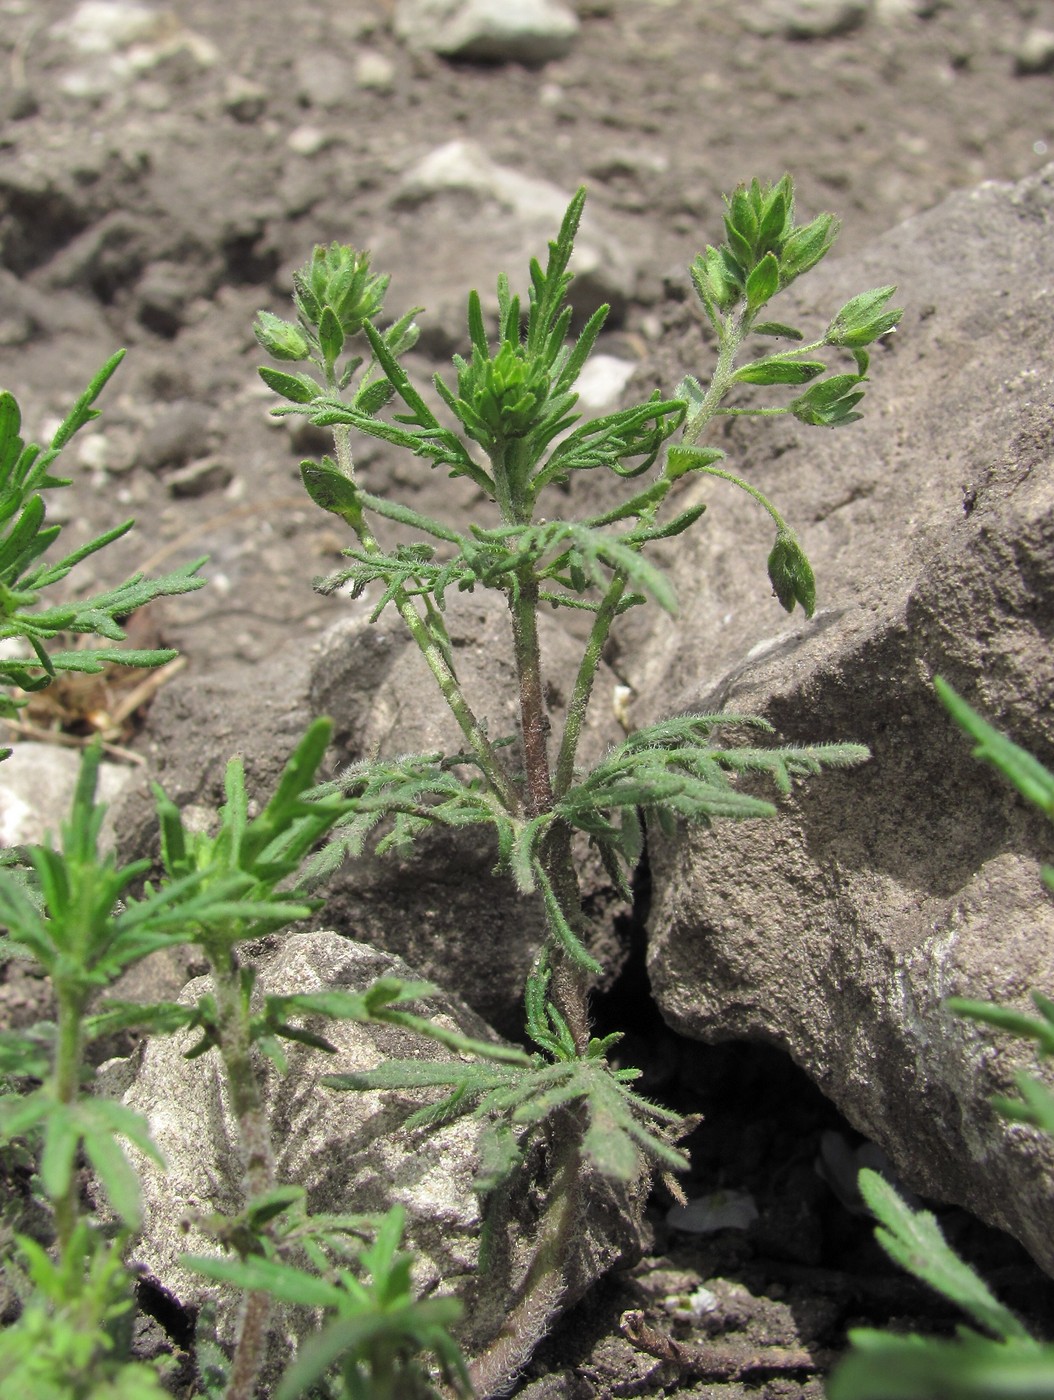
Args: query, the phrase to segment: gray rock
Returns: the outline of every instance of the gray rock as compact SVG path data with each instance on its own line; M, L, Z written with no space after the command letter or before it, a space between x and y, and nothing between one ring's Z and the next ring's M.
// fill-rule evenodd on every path
M48 834L57 839L62 823L67 820L81 765L81 754L75 750L48 743L19 742L14 744L11 756L0 764L0 847L41 843ZM111 804L132 777L134 770L127 765L103 761L99 769L97 800ZM113 844L112 822L108 816L103 828L103 848L110 849Z
M761 0L757 3L742 7L743 22L755 32L802 40L832 37L849 32L864 23L872 9L872 0Z
M210 413L206 405L185 401L163 408L143 436L137 452L138 465L149 471L158 471L164 468L182 466L208 449Z
M580 28L574 13L558 0L397 0L395 15L395 34L412 49L430 51L449 57L496 62L513 61L531 65L542 64L567 54Z
M513 290L525 293L528 263L557 233L572 194L545 180L496 163L474 140L454 140L435 148L403 173L394 198L395 218L371 240L376 265L393 271L390 305L424 305L427 313L420 318L422 345L439 357L465 348L465 265L468 260L486 313L496 322L496 280L501 271L509 274ZM639 260L593 210L586 208L570 266L575 278L568 295L579 316L586 317L603 303L612 306L609 327L619 323L639 281ZM429 239L422 244L419 233L421 217L428 216ZM414 216L407 225L399 216L406 210Z
M661 621L630 678L656 714L688 709L764 714L786 742L857 739L873 749L866 769L810 780L774 819L652 844L654 888L649 966L653 990L670 1024L700 1039L758 1038L785 1048L861 1132L884 1149L907 1185L930 1197L959 1204L1017 1235L1045 1268L1054 1265L1048 1218L1054 1156L1046 1138L997 1118L988 1095L1012 1088L1012 1070L1033 1063L1028 1048L949 1016L942 1003L952 993L1023 1007L1027 988L1054 984L1054 912L1039 883L1039 857L1049 851L1049 834L1010 789L979 763L933 696L931 676L940 671L978 708L1049 764L1054 754L1050 630L1054 607L1054 479L1051 468L1054 307L1035 291L1050 280L1049 220L1054 209L1054 166L1014 187L988 183L906 223L859 256L812 273L802 307L818 319L862 288L897 280L907 314L901 332L877 349L864 421L832 434L786 424L733 430L724 446L751 453L750 480L773 498L799 532L816 572L822 605L814 621L782 616L761 579L772 527L743 494L701 482L682 498L712 500L707 528L687 539L672 562L684 615L677 629ZM687 339L664 350L685 369L699 362Z
M256 122L263 114L267 107L268 93L266 86L240 74L229 74L224 84L223 109L237 121L248 124Z
M318 1082L323 1075L373 1067L386 1058L449 1059L443 1047L396 1028L317 1020L310 1023L337 1048L332 1056L286 1041L289 1071L281 1075L262 1056L260 1064L279 1181L305 1187L311 1211L375 1214L401 1203L408 1217L404 1244L416 1255L415 1282L420 1292L454 1293L466 1302L458 1338L471 1356L493 1343L517 1300L533 1255L532 1231L538 1204L533 1189L518 1193L507 1244L486 1274L478 1272L480 1208L473 1186L479 1126L465 1119L422 1133L409 1133L400 1126L410 1110L430 1100L427 1091L351 1093L326 1089ZM165 1170L133 1151L144 1197L145 1229L131 1256L186 1307L216 1300L221 1336L231 1339L237 1296L182 1267L184 1253L218 1254L218 1247L194 1225L195 1217L215 1211L236 1213L242 1206L240 1150L218 1056L213 1052L189 1062L182 1056L195 1037L183 1035L146 1041L131 1060L112 1061L101 1070L100 1089L148 1118L152 1137L167 1161ZM273 955L259 962L258 996L339 988L362 990L380 976L415 977L402 961L328 931L283 937ZM607 1269L639 1254L639 1202L631 1190L618 1193L599 1183L578 1236L567 1306ZM492 1039L491 1031L458 1001L440 993L416 1009L474 1037ZM273 1323L271 1373L288 1360L289 1348L313 1323L302 1315ZM181 998L190 1003L209 986L201 977L186 985Z
M65 19L52 26L52 34L65 40L75 52L85 55L113 53L150 40L158 35L160 16L152 6L129 0L82 0Z
M363 49L356 56L353 73L356 88L382 93L390 92L395 85L396 71L395 64L384 54L375 50Z
M602 352L593 354L585 366L576 384L581 406L595 413L614 411L619 405L626 387L637 368L636 362Z
M173 12L130 0L83 0L65 18L52 26L49 33L66 45L77 63L60 73L57 84L67 95L95 101L167 63L186 72L213 66L220 56L216 46L203 35L185 27Z
M137 320L150 331L166 339L171 339L194 318L203 303L199 300L210 288L210 271L203 262L188 260L182 263L167 259L158 259L147 266L135 286L133 296Z
M1034 28L1028 31L1018 46L1014 55L1014 70L1017 75L1024 76L1047 73L1054 70L1054 30Z
M310 50L297 56L294 69L298 99L308 107L335 108L346 103L353 86L353 71L351 65L338 53L322 50Z
M169 492L177 498L199 497L226 488L233 479L233 471L227 464L212 458L205 458L188 464L173 472L166 481Z

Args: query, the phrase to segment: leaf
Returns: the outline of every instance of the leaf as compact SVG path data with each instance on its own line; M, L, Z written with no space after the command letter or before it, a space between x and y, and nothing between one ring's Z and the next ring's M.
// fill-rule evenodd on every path
M284 361L301 361L307 358L310 353L308 343L301 330L296 324L284 320L266 311L261 310L257 314L253 329L257 340L266 351L276 359Z
M355 484L327 458L321 464L305 460L300 465L301 478L308 494L314 503L328 512L336 514L354 525L362 520L362 508L360 494Z
M843 426L860 418L861 414L851 411L864 396L863 390L858 387L863 382L860 375L843 374L829 378L813 385L802 395L792 401L789 406L790 412L802 422L814 426Z
M130 1227L137 1230L142 1222L142 1209L138 1176L119 1144L104 1126L96 1130L85 1131L83 1141L84 1149L97 1175L112 1209Z
M888 1182L878 1173L865 1168L858 1175L859 1192L880 1223L875 1237L893 1261L960 1307L980 1326L1004 1341L1028 1341L1029 1335L1017 1317L997 1301L975 1271L948 1246L932 1213L925 1211L912 1211Z
M324 359L328 365L332 366L343 351L345 340L345 333L338 316L331 306L327 305L323 309L317 325L320 346Z
M828 327L824 338L826 343L847 348L859 348L870 344L896 327L903 315L903 310L882 311L882 309L897 289L893 284L871 290L854 297L841 308Z
M266 366L259 368L258 373L263 382L276 394L296 404L309 404L323 394L322 386L305 374L291 374Z
M98 411L91 407L127 353L122 349L110 357L92 379L84 392L78 399L73 408L53 436L51 444L53 451L57 452L61 450L81 427L98 416Z
M746 282L747 305L750 312L757 311L774 296L779 289L779 263L772 251L766 253L751 271Z
M1054 1093L1043 1083L1022 1072L1017 1072L1014 1078L1022 1098L1014 1100L1001 1096L993 1096L992 1102L997 1111L1010 1120L1029 1123L1054 1137Z
M44 1144L40 1166L40 1177L48 1196L53 1200L62 1198L68 1190L72 1178L73 1168L80 1137L80 1129L74 1108L67 1104L53 1103L45 1119Z
M281 1302L314 1308L329 1308L340 1306L342 1291L333 1283L279 1260L252 1254L243 1260L183 1254L180 1259L181 1266L218 1282L232 1284L247 1291L262 1291Z
M804 338L803 333L799 330L786 324L777 322L754 323L751 327L751 333L757 335L800 340Z
M705 468L725 458L726 454L722 450L715 448L701 448L690 446L676 446L668 449L665 473L672 481L678 479L690 471Z
M1048 816L1054 819L1054 776L1032 755L990 725L956 693L954 689L939 676L934 676L934 686L939 697L953 718L977 743L972 755L989 763L1003 773L1025 798Z
M733 374L731 381L760 385L787 384L795 385L808 382L826 369L826 365L821 361L795 359L790 357L773 356L744 365Z
M627 1182L634 1180L641 1170L641 1157L629 1134L622 1130L608 1112L591 1113L589 1126L583 1138L583 1151L600 1173L609 1178ZM687 1159L681 1157L680 1162L687 1167Z
M1002 1006L955 997L947 998L945 1005L956 1014L989 1024L1019 1037L1036 1040L1041 1055L1054 1055L1054 1026L1048 1016L1042 1020ZM1033 993L1034 1000L1038 994Z
M1019 1341L1009 1344L990 1340L964 1330L955 1341L916 1336L897 1336L859 1328L848 1333L852 1351L837 1367L825 1387L828 1400L1054 1400L1054 1346Z
M784 287L817 264L827 253L838 235L840 223L832 214L823 213L807 224L795 229L785 241L780 253L780 286Z

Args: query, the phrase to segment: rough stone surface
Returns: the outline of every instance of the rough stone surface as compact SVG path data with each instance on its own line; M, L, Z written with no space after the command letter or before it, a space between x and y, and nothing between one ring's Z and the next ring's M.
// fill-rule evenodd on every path
M386 1058L450 1059L443 1047L396 1028L325 1020L310 1023L337 1048L331 1056L287 1041L289 1069L284 1076L260 1061L279 1182L304 1186L311 1211L374 1214L400 1203L408 1214L404 1243L415 1255L415 1281L422 1292L456 1293L466 1304L458 1336L471 1355L495 1339L521 1286L532 1254L531 1229L538 1203L531 1189L519 1193L503 1261L481 1275L477 1269L480 1219L478 1199L472 1190L479 1126L465 1119L415 1135L401 1129L403 1118L430 1098L424 1090L392 1094L338 1092L319 1085L322 1075L372 1068ZM166 1169L133 1152L143 1191L145 1226L132 1257L185 1307L216 1300L221 1334L230 1337L237 1299L230 1292L182 1267L181 1254L220 1252L193 1223L195 1213L237 1212L242 1206L240 1150L219 1060L214 1053L189 1061L183 1058L192 1034L146 1041L130 1060L111 1061L100 1071L101 1090L146 1116L154 1140L166 1159ZM260 960L256 995L283 995L335 988L362 990L382 975L414 980L414 973L399 960L328 931L291 935ZM578 1235L569 1302L612 1265L639 1254L639 1204L631 1193L597 1184L588 1222ZM476 1038L493 1039L490 1029L457 1000L441 994L415 1009ZM208 988L208 979L198 978L185 986L181 999L191 1002ZM289 1353L276 1328L272 1365L276 1368ZM286 1318L287 1338L297 1334L296 1322Z
M81 757L79 752L45 743L20 742L0 765L0 847L40 843L48 835L57 841L62 823L66 821L80 771ZM98 770L97 800L111 804L120 794L135 771L126 764L103 762ZM113 825L109 815L103 829L103 844L108 847L113 845Z
M1004 1126L987 1102L1030 1053L955 1020L940 1005L952 993L1024 1005L1026 989L1054 982L1054 913L1038 882L1045 837L1031 811L977 761L932 694L935 671L1048 764L1054 753L1050 637L1054 614L1054 485L1051 474L1054 308L1048 295L1054 167L1015 187L993 184L954 198L879 241L870 252L814 277L806 310L835 307L850 292L895 278L908 311L901 332L879 351L867 416L849 435L777 426L751 455L750 475L797 527L815 568L822 603L813 623L781 615L759 584L769 528L748 499L704 484L692 489L713 499L713 520L673 561L686 620L647 646L634 680L654 711L723 709L766 715L786 742L857 739L873 749L867 769L811 780L774 822L728 827L653 848L655 887L649 964L653 990L672 1025L701 1038L756 1037L785 1047L859 1130L883 1146L909 1186L939 1199L957 1202L1014 1232L1048 1269L1051 1146L1029 1130Z
M793 40L804 40L828 38L846 33L864 23L872 8L872 0L760 0L760 3L744 7L744 21L755 31L764 34L777 34Z
M497 162L480 142L456 138L432 149L403 173L393 194L393 208L416 216L413 232L416 265L400 283L400 298L421 299L428 309L420 321L423 347L447 352L464 341L466 283L459 267L456 278L433 259L431 248L443 229L456 229L473 264L473 286L479 291L484 309L496 325L498 275L510 267L526 266L532 256L544 260L544 250L557 231L574 190ZM610 305L609 327L617 324L637 289L644 252L628 248L615 230L586 210L569 267L575 278L568 295L580 317L587 317L602 304ZM407 250L397 225L379 236L374 245L376 254L405 262ZM434 239L422 246L417 234L417 224L426 217Z
M398 0L395 13L395 32L411 49L428 50L448 57L493 62L513 61L528 64L542 64L567 54L580 28L573 11L557 0Z

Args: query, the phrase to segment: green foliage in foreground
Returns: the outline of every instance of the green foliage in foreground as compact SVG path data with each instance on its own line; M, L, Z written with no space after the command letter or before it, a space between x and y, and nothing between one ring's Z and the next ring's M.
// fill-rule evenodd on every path
M174 651L133 649L116 646L54 650L56 641L66 635L96 635L114 644L124 641L123 618L158 597L192 591L205 585L197 574L206 559L200 558L157 580L134 575L121 585L88 598L46 607L39 606L42 593L63 581L79 563L129 532L135 521L126 520L63 557L49 562L44 557L62 533L61 524L47 525L45 493L70 486L72 480L52 474L57 459L78 431L100 415L94 404L123 357L120 350L99 371L54 434L48 448L23 440L20 408L12 393L0 390L0 643L16 639L26 644L24 656L4 656L0 663L0 718L14 719L27 701L10 695L12 688L31 693L46 688L63 672L100 673L108 663L145 667L160 665L176 656ZM11 752L0 750L0 760Z
M250 1290L233 1359L213 1358L214 1394L246 1400L254 1393L271 1297L332 1311L334 1320L283 1383L282 1396L295 1397L334 1362L343 1366L346 1396L421 1394L419 1352L434 1350L451 1384L464 1390L464 1370L446 1327L458 1313L453 1300L416 1303L409 1290L407 1262L396 1252L404 1221L397 1209L378 1222L355 1216L309 1215L302 1188L277 1182L254 1047L284 1069L283 1039L332 1050L325 1038L301 1023L320 1016L414 1027L428 1024L401 1005L431 988L384 978L362 993L334 990L252 1000L253 972L238 962L237 946L306 917L319 903L284 890L320 837L349 810L346 799L311 795L331 731L328 720L311 725L258 816L250 817L241 762L231 760L216 834L190 833L164 791L156 789L165 878L138 897L130 892L150 861L119 866L97 846L105 809L94 800L100 747L88 749L60 849L44 846L30 852L41 890L39 903L9 871L0 871L0 918L8 931L0 955L31 960L51 977L58 1008L56 1025L0 1033L0 1060L8 1085L0 1097L0 1144L28 1136L38 1150L37 1187L54 1217L56 1261L32 1238L15 1237L16 1254L4 1261L24 1296L19 1322L0 1331L0 1398L22 1400L27 1394L87 1400L159 1396L166 1393L146 1368L128 1359L132 1280L122 1260L142 1216L138 1179L121 1139L160 1161L145 1119L117 1102L93 1095L84 1051L93 1041L118 1029L201 1032L187 1058L216 1049L222 1058L232 1106L247 1155L243 1210L234 1218L212 1216L203 1227L238 1259L186 1259L187 1265ZM105 1002L89 1015L94 996L153 950L195 945L210 963L212 988L195 1002L146 1005ZM85 1214L76 1173L79 1153L89 1161L119 1223L114 1232ZM472 1043L450 1036L458 1050Z
M1019 1319L997 1300L977 1273L948 1246L932 1213L912 1210L878 1174L865 1169L859 1175L860 1192L880 1224L875 1236L894 1261L963 1310L980 1331L961 1326L955 1339L892 1335L865 1328L850 1333L852 1350L831 1378L827 1391L829 1400L1047 1400L1054 1397L1054 1345L1034 1340ZM989 762L1048 817L1054 818L1054 776L1030 754L987 723L939 676L934 682L940 698L958 724L976 741L974 755ZM1041 1058L1054 1053L1054 1002L1036 991L1032 994L1039 1017L961 998L949 998L949 1009L1036 1043ZM993 1103L1002 1115L1054 1135L1054 1096L1042 1082L1021 1071L1015 1076L1021 1098L994 1097ZM1042 877L1049 888L1054 886L1054 870L1045 866Z

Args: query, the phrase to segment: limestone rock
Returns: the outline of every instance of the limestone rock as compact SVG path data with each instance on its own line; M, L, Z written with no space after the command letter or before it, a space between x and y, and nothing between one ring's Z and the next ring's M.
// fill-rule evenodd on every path
M493 62L517 62L537 66L567 54L580 28L573 12L558 0L398 0L395 15L395 34L412 49L431 51L448 57Z
M371 241L375 265L404 269L393 281L389 301L392 306L422 304L427 310L419 320L423 346L439 358L466 347L466 265L472 267L472 285L479 291L485 312L496 325L496 284L499 273L508 272L513 291L526 295L528 264L556 235L573 191L494 161L479 143L457 138L428 152L404 171L394 195L392 220ZM570 265L574 278L568 296L579 318L588 317L601 303L611 306L608 328L618 323L635 293L645 255L630 248L587 204ZM427 240L420 239L424 219L429 231ZM458 248L459 256L451 259L450 248Z
M57 841L61 825L67 820L81 765L80 752L48 743L15 742L11 756L0 764L0 847L41 843L48 834ZM97 801L110 803L119 795L132 776L133 770L126 764L102 762L98 771ZM102 846L109 848L113 843L112 823L109 816L103 828Z
M420 1290L457 1294L466 1304L458 1338L471 1356L489 1345L503 1325L531 1260L537 1201L532 1190L522 1190L503 1263L478 1275L480 1205L472 1189L479 1127L466 1118L425 1133L409 1133L400 1126L410 1110L429 1100L425 1091L352 1093L327 1089L318 1082L323 1075L372 1068L386 1058L450 1059L444 1047L395 1028L321 1020L312 1023L337 1049L332 1056L286 1041L289 1069L282 1075L260 1058L279 1181L305 1187L311 1211L373 1214L400 1203L408 1214L404 1245L416 1256L415 1281ZM145 1227L131 1257L187 1308L215 1299L221 1335L230 1340L237 1295L183 1268L183 1253L218 1254L218 1247L193 1224L195 1214L237 1211L241 1205L240 1149L218 1057L214 1052L190 1061L183 1058L193 1035L150 1038L131 1060L109 1062L101 1071L101 1089L148 1118L153 1139L166 1159L166 1170L137 1153L133 1156L144 1194ZM362 990L382 975L414 980L414 973L398 959L326 931L282 937L274 954L258 961L257 996L339 988ZM606 1270L638 1251L638 1205L632 1193L598 1185L579 1237L568 1304ZM458 1000L439 994L415 1008L477 1038L493 1039L492 1032ZM301 1315L273 1328L272 1373L288 1358L290 1343L313 1324ZM206 989L208 979L195 979L181 994L189 1002Z
M1046 1268L1054 1266L1049 1223L1054 1154L1046 1138L996 1117L988 1095L1012 1088L1012 1069L1034 1065L1029 1049L952 1017L941 1004L952 993L1027 1007L1026 989L1054 986L1054 912L1039 883L1039 858L1049 855L1049 830L971 751L935 698L930 678L939 671L986 716L1051 765L1054 750L1050 634L1054 618L1054 479L1051 469L1054 308L1048 295L1054 166L1014 187L991 184L958 196L880 239L861 256L816 270L802 292L801 316L826 317L854 292L896 280L907 313L900 332L877 348L865 420L837 433L786 425L750 430L750 480L772 497L798 531L815 569L821 602L814 622L781 615L762 578L772 527L745 495L702 483L684 496L713 502L707 526L681 546L672 565L684 613L680 626L654 628L631 678L655 715L691 709L763 714L785 741L863 740L874 754L867 768L810 780L775 819L653 843L650 977L664 1014L679 1031L706 1039L757 1038L785 1048L860 1131L885 1149L906 1184L931 1197L960 1204L1016 1234ZM738 424L726 439L732 467L749 440ZM684 365L698 359L685 340L665 351Z
M872 7L872 0L760 0L759 3L743 8L743 20L750 28L762 34L775 34L789 39L804 40L827 38L846 33L864 23Z

